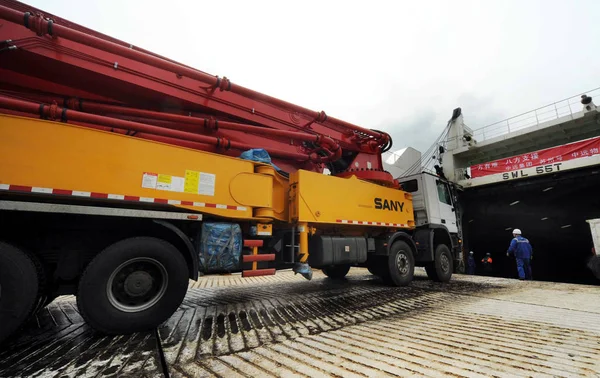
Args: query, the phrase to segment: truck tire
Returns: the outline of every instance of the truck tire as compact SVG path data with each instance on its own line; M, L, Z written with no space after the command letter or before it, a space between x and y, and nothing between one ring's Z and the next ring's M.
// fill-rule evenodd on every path
M37 274L35 265L27 253L11 245L0 242L0 343L22 326L34 309L38 296L39 286Z
M415 264L413 253L409 245L403 241L397 241L391 246L389 256L383 260L386 269L382 269L382 273L381 277L386 284L394 286L407 286L412 282L414 274Z
M80 279L77 296L77 305L85 321L96 330L105 334L126 334L153 329L165 321L177 310L187 292L189 272L185 258L172 244L160 239L149 237L136 237L117 242L101 252L89 263Z
M322 269L323 273L329 278L331 279L335 279L339 280L344 278L346 276L350 269L350 265L346 264L344 265L338 265L326 267Z
M435 259L433 263L429 263L425 268L428 276L431 280L439 282L448 282L453 274L453 260L452 255L449 248L445 244L441 244L436 247L435 255Z

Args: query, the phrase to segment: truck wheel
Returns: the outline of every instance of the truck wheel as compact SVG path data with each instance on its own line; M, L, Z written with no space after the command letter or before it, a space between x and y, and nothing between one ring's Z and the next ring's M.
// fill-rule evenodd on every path
M150 237L136 237L117 242L101 252L90 262L80 279L77 298L77 303L82 316L91 327L105 334L126 334L155 328L170 317L182 302L188 288L188 267L182 254L172 245L166 241Z
M391 247L389 256L384 260L387 265L387 269L383 269L383 273L381 277L386 284L396 286L405 286L409 285L413 278L415 265L414 257L411 249L407 243L402 241L396 241Z
M1 242L0 244L0 343L20 327L21 327L33 310L38 296L38 279L35 265L28 254L11 245Z
M347 265L340 265L330 266L322 269L323 273L328 277L332 279L342 279L346 276L350 269L350 265L345 264Z
M441 282L448 282L452 276L453 270L453 261L451 253L448 247L443 244L441 244L436 247L435 256L435 261L429 264L425 267L428 277L434 281Z

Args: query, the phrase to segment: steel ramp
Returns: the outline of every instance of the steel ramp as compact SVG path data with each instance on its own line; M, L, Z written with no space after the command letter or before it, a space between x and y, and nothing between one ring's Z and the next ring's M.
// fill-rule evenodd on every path
M24 330L3 345L0 351L0 377L85 377L110 376L164 377L155 332L141 333L126 336L110 337L99 335L86 324L78 312L74 297L60 297L44 309L26 325Z
M300 280L290 272L280 272L274 276L241 279L239 275L205 277L192 285L179 310L155 332L116 337L105 337L95 334L80 318L72 298L63 298L52 304L0 353L0 376L64 377L129 376L210 377L263 376L409 376L451 374L458 376L594 376L599 370L600 340L600 303L594 301L599 287L589 286L517 281L497 278L457 276L448 284L432 283L420 271L409 288L386 287L363 269L352 269L346 281L330 281L317 270L313 281Z

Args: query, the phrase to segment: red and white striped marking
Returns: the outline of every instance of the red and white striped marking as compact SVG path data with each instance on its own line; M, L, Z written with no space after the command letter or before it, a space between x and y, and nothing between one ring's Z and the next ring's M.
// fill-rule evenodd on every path
M345 220L339 219L335 221L338 223L347 224L364 225L379 226L396 227L400 227L406 228L410 227L406 224L389 223L383 222L358 221L354 220Z
M60 195L91 198L119 200L135 202L156 203L161 204L180 205L196 207L221 209L242 211L246 211L247 207L219 204L191 201L183 201L179 200L144 197L124 195L82 191L47 188L27 186L23 186L6 184L0 184L0 190L31 193L36 193Z

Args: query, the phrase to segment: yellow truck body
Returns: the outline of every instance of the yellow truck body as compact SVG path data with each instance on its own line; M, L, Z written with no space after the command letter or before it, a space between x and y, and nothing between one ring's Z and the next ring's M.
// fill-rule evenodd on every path
M255 162L67 124L12 116L0 115L0 185L29 188L40 194L72 195L76 197L89 197L167 205L230 219L260 222L305 223L311 226L336 225L342 227L380 227L410 229L415 228L411 194L352 178L340 178L302 170L292 173L289 180L278 173L273 167Z

